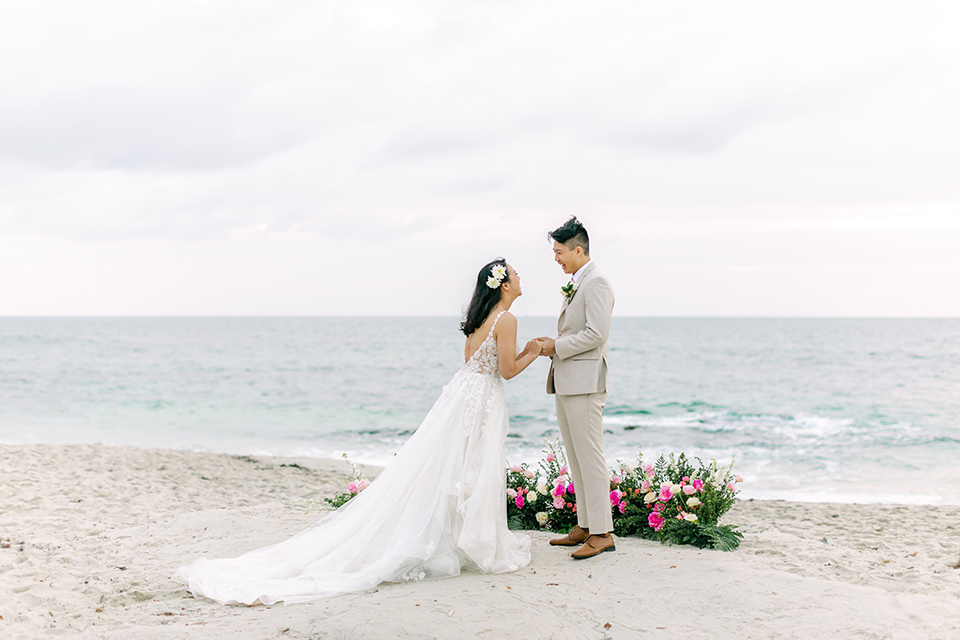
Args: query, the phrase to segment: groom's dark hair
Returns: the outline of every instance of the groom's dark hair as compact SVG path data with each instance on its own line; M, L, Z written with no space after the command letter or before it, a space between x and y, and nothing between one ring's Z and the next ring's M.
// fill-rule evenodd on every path
M574 215L563 225L548 234L549 237L558 242L563 244L572 249L577 246L581 246L585 254L589 256L589 237L586 229Z

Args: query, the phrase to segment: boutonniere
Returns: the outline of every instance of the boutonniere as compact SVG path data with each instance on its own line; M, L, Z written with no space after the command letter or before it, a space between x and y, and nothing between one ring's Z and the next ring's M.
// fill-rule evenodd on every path
M564 295L568 302L572 300L579 287L579 282L572 281L567 284L561 287L561 291L563 295Z

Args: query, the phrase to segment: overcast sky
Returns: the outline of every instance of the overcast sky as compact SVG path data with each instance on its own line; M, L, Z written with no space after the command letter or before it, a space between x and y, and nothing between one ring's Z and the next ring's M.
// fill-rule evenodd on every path
M593 257L615 285L618 315L759 316L960 316L960 3L953 1L571 2L556 0L335 1L109 2L4 2L0 9L0 315L456 315L467 300L479 266L501 254L521 273L526 293L514 309L520 315L555 315L564 278L544 234L576 213L592 233Z

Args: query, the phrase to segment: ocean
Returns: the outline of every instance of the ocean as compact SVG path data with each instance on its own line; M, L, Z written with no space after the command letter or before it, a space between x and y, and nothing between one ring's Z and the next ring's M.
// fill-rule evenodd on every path
M605 450L611 466L618 459L634 461L639 448L647 461L670 451L726 462L736 456L736 469L745 477L741 498L837 502L960 504L960 319L758 319L614 318L610 338L611 385L605 415ZM384 464L416 428L462 361L463 341L456 318L0 318L0 443L93 443L243 454L336 457L344 453L361 462ZM511 422L506 448L511 463L538 460L545 441L558 438L553 399L545 393L546 360L541 359L506 385ZM555 318L519 318L520 340L555 333Z

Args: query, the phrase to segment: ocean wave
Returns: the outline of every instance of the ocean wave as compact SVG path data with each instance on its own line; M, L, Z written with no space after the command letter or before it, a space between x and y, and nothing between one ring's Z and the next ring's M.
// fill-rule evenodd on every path
M776 446L836 438L861 444L900 446L907 444L927 444L938 438L907 422L865 421L847 417L832 417L799 413L795 415L753 414L728 411L704 411L700 412L656 416L626 413L604 417L604 425L611 433L624 432L661 432L666 431L696 433L707 435L738 435L755 439Z

